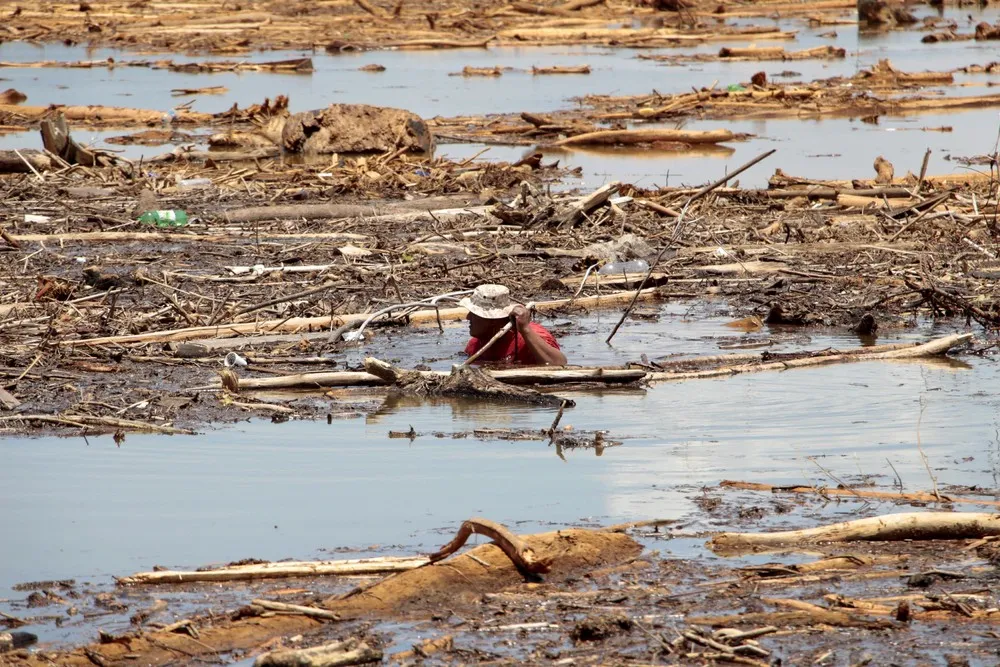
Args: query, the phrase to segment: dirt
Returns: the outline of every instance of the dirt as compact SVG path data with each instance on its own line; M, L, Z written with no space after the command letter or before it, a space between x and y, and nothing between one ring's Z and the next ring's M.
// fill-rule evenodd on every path
M689 538L677 524L667 528L625 527L629 533L572 529L521 537L538 555L552 558L553 572L525 579L496 545L484 544L441 563L403 572L320 601L323 580L303 580L266 584L272 592L245 593L336 611L344 620L323 623L300 616L269 615L245 606L220 614L191 616L198 637L152 629L123 635L68 652L20 650L6 655L7 664L85 665L103 660L139 659L145 664L164 664L214 653L229 659L246 658L274 648L303 647L353 635L380 647L399 646L400 638L418 634L443 665L496 660L554 664L571 659L588 664L614 654L616 664L648 664L662 658L685 665L721 659L707 640L726 645L766 665L777 659L795 664L805 657L820 664L855 663L866 654L873 663L938 660L959 651L973 661L992 655L996 569L986 560L994 551L994 542L950 541L797 545L746 561L672 555L671 542ZM803 512L821 511L815 498L800 500ZM749 498L725 493L724 501L738 506ZM772 523L770 516L752 518L756 529ZM734 634L760 629L754 639L736 639ZM235 591L248 585L236 582L225 586ZM188 584L192 592L210 588Z

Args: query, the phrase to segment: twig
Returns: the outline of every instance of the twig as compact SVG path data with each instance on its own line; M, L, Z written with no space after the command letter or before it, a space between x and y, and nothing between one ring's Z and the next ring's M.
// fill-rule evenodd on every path
M649 267L635 294L611 332L605 342L609 345L619 329L634 307L641 293L664 254L679 240L687 212L691 204L724 184L736 176L757 164L776 152L776 149L771 149L755 158L724 177L704 187L695 193L688 199L677 217L677 221L671 238L668 242L660 251Z
M466 366L474 362L504 336L513 328L513 322L511 321L506 324L482 347L464 361L460 366Z

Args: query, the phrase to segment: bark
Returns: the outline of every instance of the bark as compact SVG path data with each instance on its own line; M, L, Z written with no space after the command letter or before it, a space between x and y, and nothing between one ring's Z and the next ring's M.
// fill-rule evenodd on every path
M554 143L553 146L591 145L630 145L650 143L676 143L699 144L706 143L713 144L730 141L735 137L729 130L696 131L688 130L658 129L637 129L635 130L602 130L568 137Z
M877 174L876 183L882 185L890 184L893 182L894 174L894 168L892 164L881 155L875 159L873 166Z
M404 392L425 395L474 398L499 402L524 403L532 405L559 407L563 405L576 405L573 401L504 383L482 369L470 366L455 366L449 374L414 371L398 369L380 360L369 357L365 361L366 370L381 379L401 388Z
M273 651L259 656L254 663L254 667L336 667L382 661L382 652L371 648L363 642L359 643L355 638L345 641L338 641L310 648Z
M902 493L875 491L871 489L815 487L802 485L796 486L775 486L767 484L725 480L720 483L720 487L747 490L754 490L774 493L811 494L823 496L850 496L886 500L903 501L922 504L926 503L943 502L957 504L969 504L1000 507L1000 501L985 498L949 496L927 492Z
M647 380L652 381L687 380L757 372L816 366L832 363L841 363L851 361L868 361L927 357L941 355L958 346L970 341L973 334L956 334L933 340L921 345L874 353L836 354L764 363L729 366L698 371L684 372L657 372L648 374Z
M358 372L344 371L307 373L259 378L239 379L239 390L253 390L287 388L316 388L340 386L366 386L394 384L403 376L412 382L418 379L430 384L443 382L450 374L445 371L410 371L393 367L375 360L368 372ZM519 369L485 370L490 377L505 384L516 385L539 385L583 383L624 384L640 381L646 377L645 371L638 369L577 369L525 368Z
M322 110L294 114L286 119L281 134L281 143L286 150L304 153L345 153L390 152L404 148L415 152L432 153L434 146L433 138L424 120L406 110L355 104L334 104Z
M94 125L124 126L135 125L156 125L162 123L164 114L160 111L95 105L87 106L64 106L54 105L46 107L40 106L6 105L0 103L0 116L6 113L34 120L40 120L51 117L59 113L63 114L68 121ZM181 111L176 113L171 122L175 124L194 124L203 125L209 123L213 118L211 114L186 111Z
M257 580L277 578L323 576L350 576L391 573L403 571L424 565L429 561L423 557L381 557L364 559L293 562L278 562L224 567L216 569L195 571L176 571L168 570L137 573L116 579L119 585L181 584L195 582L216 582Z
M40 151L28 149L18 151L24 160L13 150L0 150L0 174L21 173L33 173L31 167L40 172L51 170L54 166L52 159Z
M473 517L462 524L454 539L436 552L429 556L431 562L437 562L457 552L467 541L472 535L476 534L485 536L492 540L511 560L514 565L522 572L540 574L549 572L551 568L551 559L538 559L531 548L504 526L495 522L477 517Z
M58 345L70 347L89 345L122 344L195 340L201 338L228 337L246 334L309 331L340 326L348 322L367 319L368 313L351 314L315 317L300 317L224 325L193 327L163 331L75 340L61 340ZM636 292L628 291L575 299L561 299L536 303L536 311L545 312L573 306L582 307L597 307L614 305L631 301ZM460 307L452 308L420 310L408 315L409 323L434 323L439 316L442 321L463 320L469 311ZM650 299L658 297L658 288L643 289L639 295L639 299Z
M991 513L931 512L915 512L894 514L856 520L808 529L767 533L722 533L714 537L708 544L713 550L745 548L750 547L825 542L928 540L951 540L980 538L988 536L1000 535L1000 515Z

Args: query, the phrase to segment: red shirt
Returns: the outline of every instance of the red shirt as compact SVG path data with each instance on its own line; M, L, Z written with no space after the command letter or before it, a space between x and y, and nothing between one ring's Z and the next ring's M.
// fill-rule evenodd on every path
M477 361L486 362L537 364L542 363L528 348L524 338L519 332L512 331L508 333L487 350ZM547 345L558 350L560 346L550 332L534 321L528 324L534 332L538 334ZM465 349L466 354L471 356L490 340L483 340L473 337L469 341Z

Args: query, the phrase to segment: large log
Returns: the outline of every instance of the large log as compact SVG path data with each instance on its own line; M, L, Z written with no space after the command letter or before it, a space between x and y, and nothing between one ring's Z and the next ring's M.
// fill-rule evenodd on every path
M40 151L30 149L18 150L0 150L0 174L21 173L32 173L32 167L39 172L47 171L53 168L53 163L52 159Z
M733 140L734 134L728 130L716 130L702 131L663 129L637 129L635 130L604 130L572 136L555 142L553 146L594 145L628 145L656 143L714 144Z
M337 641L305 649L288 649L269 652L259 656L254 663L254 667L340 667L368 663L381 663L383 654L380 650L370 648L366 643L351 639L344 641Z
M161 124L165 119L162 111L96 105L84 106L66 106L54 105L46 107L42 106L4 105L0 104L0 115L10 114L37 121L62 113L68 121L92 125L152 125ZM206 124L214 118L210 114L188 111L181 111L176 113L170 122L188 124Z
M182 571L169 570L144 572L118 578L116 583L124 585L180 584L184 583L258 580L277 578L325 576L349 576L394 573L426 565L430 561L425 557L376 557L378 558L321 561L279 562L224 567L210 570Z
M697 379L758 372L783 370L852 361L868 361L917 358L941 355L958 346L970 341L973 334L956 334L933 340L921 345L867 354L843 354L809 357L765 363L736 365L689 372L657 372L648 374L647 381L672 381Z
M519 385L580 383L587 382L610 384L626 384L643 380L646 376L645 370L637 369L592 369L517 368L498 370L485 370L490 377L506 384ZM395 380L391 376L364 372L335 371L297 374L259 378L239 378L238 385L239 391L287 388L315 388L345 386L367 386L392 384ZM451 374L447 371L403 371L418 374L421 378L440 382Z
M302 153L345 153L390 152L403 149L430 154L434 147L433 137L424 120L410 112L398 109L356 104L333 104L325 109L295 114L287 118L281 131L281 143L286 150Z
M715 536L708 544L712 549L826 542L923 540L950 540L978 538L1000 534L1000 514L985 513L937 512L892 514L856 520L808 529L767 533L722 533Z
M335 328L350 322L363 321L371 315L365 313L315 317L300 317L234 324L193 327L163 331L75 340L62 340L57 344L70 347L74 346L183 341L204 338L237 336L247 334L310 331ZM614 305L631 301L635 295L634 290L574 299L562 299L535 303L537 312L546 312L568 307L598 307ZM435 323L439 317L442 321L463 320L469 311L460 307L437 310L433 309L419 310L408 315L409 323ZM639 299L656 299L659 288L650 288L641 291Z

